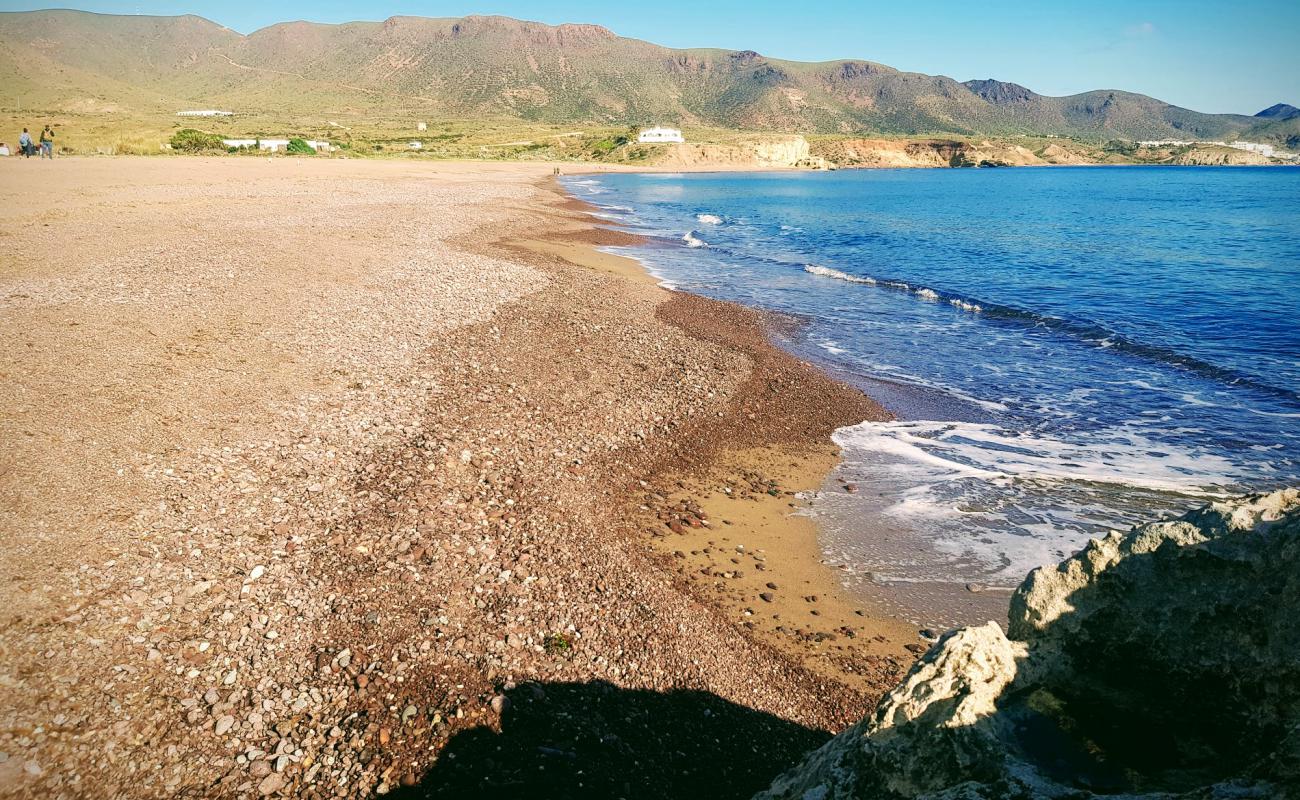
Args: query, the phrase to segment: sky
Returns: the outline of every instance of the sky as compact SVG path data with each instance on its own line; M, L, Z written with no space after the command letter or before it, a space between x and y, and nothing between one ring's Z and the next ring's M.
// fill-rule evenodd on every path
M1277 102L1300 103L1300 0L1213 2L1206 0L1126 0L985 2L838 0L647 0L588 2L576 0L389 0L279 0L72 0L70 7L105 13L173 15L192 12L244 33L282 21L301 19L319 22L378 20L395 15L454 17L472 14L499 14L549 23L586 22L601 24L619 34L674 47L716 47L755 50L770 57L800 60L867 59L905 70L946 75L961 80L990 77L1019 83L1045 95L1065 95L1093 89L1126 89L1204 112L1252 114ZM49 1L0 0L0 11L53 7Z

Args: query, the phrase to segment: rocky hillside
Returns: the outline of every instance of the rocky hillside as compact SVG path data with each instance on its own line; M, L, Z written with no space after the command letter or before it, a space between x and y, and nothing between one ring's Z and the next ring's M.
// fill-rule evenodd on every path
M1255 117L1276 120L1285 120L1300 117L1300 108L1284 103L1278 103L1256 114Z
M1038 133L1097 138L1222 138L1246 134L1257 125L1277 124L1277 118L1202 114L1136 94L1108 90L1058 98L1039 95L1019 85L990 80L961 83L947 77L904 72L866 60L807 63L776 60L751 51L676 50L622 37L595 25L550 26L500 17L437 19L407 17L333 25L296 22L274 25L245 36L198 17L109 16L70 11L0 13L0 83L33 108L167 112L186 107L219 106L253 114L270 110L301 115L410 111L437 118L504 117L534 121L636 124L658 121L736 129L786 132L991 135Z
M940 640L868 719L835 738L779 779L758 798L991 800L995 798L1080 800L1120 795L1126 798L1300 798L1300 497L1300 490L1291 489L1209 506L1175 521L1151 523L1092 542L1073 559L1034 571L1013 596L1006 635L995 623L954 631Z

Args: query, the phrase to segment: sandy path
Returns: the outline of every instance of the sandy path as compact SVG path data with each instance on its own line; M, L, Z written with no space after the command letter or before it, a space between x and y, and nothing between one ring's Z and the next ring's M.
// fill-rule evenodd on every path
M0 794L63 796L364 796L418 783L428 795L500 794L616 796L745 796L831 730L858 718L870 699L752 636L644 544L634 504L667 465L699 463L735 425L754 435L823 436L836 419L748 396L762 379L761 337L742 348L661 318L668 293L630 275L566 266L561 250L529 256L484 241L535 241L575 217L533 182L551 167L259 159L73 159L0 163L0 321L6 341L0 417L4 610L0 614ZM520 753L580 762L585 778L502 756L501 728L546 733ZM810 370L780 362L796 401L804 383L837 398ZM678 317L721 319L721 307L680 299ZM883 653L869 656L881 676L900 666ZM670 765L676 788L649 783Z

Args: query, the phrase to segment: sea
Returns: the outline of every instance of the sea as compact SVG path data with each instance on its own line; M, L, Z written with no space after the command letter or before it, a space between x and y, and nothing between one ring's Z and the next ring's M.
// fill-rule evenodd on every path
M597 174L562 178L569 193L596 206L601 217L647 237L643 245L610 250L639 259L666 286L771 311L798 322L782 326L778 344L868 392L898 418L845 427L834 434L845 461L813 501L826 560L840 569L846 585L920 624L947 626L990 619L1029 570L1070 556L1092 538L1151 519L1179 514L1217 498L1300 483L1300 168L1055 167L1051 168L684 174Z

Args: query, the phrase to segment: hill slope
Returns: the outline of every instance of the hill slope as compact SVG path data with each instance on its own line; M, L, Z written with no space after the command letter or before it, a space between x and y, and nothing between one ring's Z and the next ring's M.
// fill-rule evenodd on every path
M1279 121L1275 118L1201 114L1137 94L1104 90L1067 97L1046 97L1014 84L990 80L960 83L947 77L910 73L867 61L807 63L770 59L752 51L676 50L618 36L594 24L550 26L502 17L439 19L408 17L333 25L290 21L243 35L198 17L110 16L71 11L0 13L0 83L25 96L27 105L62 109L111 107L155 112L212 105L243 111L275 111L314 115L382 109L461 117L503 116L535 121L632 124L658 122L791 132L997 135L1031 133L1100 138L1224 138Z

